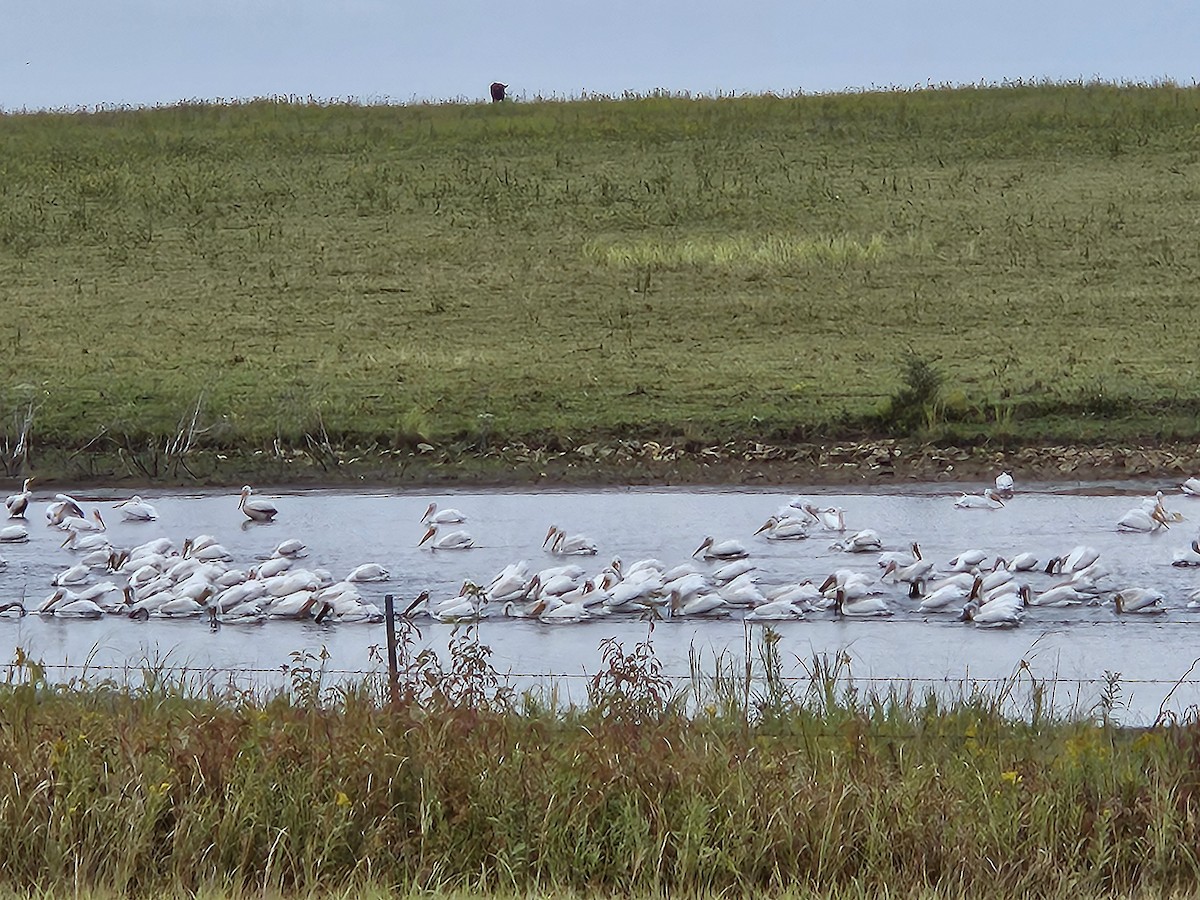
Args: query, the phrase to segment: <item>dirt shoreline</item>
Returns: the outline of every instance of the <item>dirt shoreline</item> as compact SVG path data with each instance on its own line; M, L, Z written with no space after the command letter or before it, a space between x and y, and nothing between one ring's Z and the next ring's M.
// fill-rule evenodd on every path
M915 482L991 482L1000 471L1010 471L1019 482L1114 480L1140 478L1179 482L1200 472L1200 444L989 446L944 446L900 440L876 440L786 445L742 441L710 446L638 440L545 447L517 443L483 450L460 446L438 448L424 443L415 449L309 447L243 451L194 450L177 459L151 453L44 452L34 459L6 460L6 473L13 480L33 473L40 488L81 489L109 487L235 487L248 481L259 486L348 487L447 487L741 485L780 484L847 486Z

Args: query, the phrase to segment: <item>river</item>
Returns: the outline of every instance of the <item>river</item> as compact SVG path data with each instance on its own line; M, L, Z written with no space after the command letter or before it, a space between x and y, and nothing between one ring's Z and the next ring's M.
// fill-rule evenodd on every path
M550 524L595 538L599 555L568 559L596 572L618 554L626 563L652 556L671 566L689 560L705 536L743 541L763 587L809 578L819 581L836 568L852 568L878 576L877 554L846 554L830 547L837 533L817 530L808 541L770 542L753 534L766 518L797 493L845 510L847 529L875 528L887 549L901 550L918 540L926 558L944 562L969 547L1007 556L1027 550L1044 560L1082 544L1094 546L1112 570L1111 587L1152 586L1166 593L1168 612L1158 616L1117 615L1111 603L1062 609L1028 609L1020 628L981 630L947 615L924 615L893 586L886 589L895 614L887 619L851 620L826 611L775 624L784 673L802 680L814 657L843 655L863 689L912 683L918 695L930 685L945 693L1000 689L1010 679L1025 696L1033 678L1045 686L1056 711L1088 713L1112 674L1120 673L1117 715L1130 724L1152 721L1162 704L1179 715L1200 702L1200 677L1189 670L1200 655L1200 610L1188 608L1188 596L1200 583L1200 570L1171 566L1172 557L1195 537L1200 501L1185 497L1175 486L1140 482L1024 484L1002 510L956 509L952 501L965 486L916 484L864 489L663 489L430 491L263 491L281 510L273 524L247 524L238 510L236 491L164 492L149 496L160 516L154 523L121 522L115 503L129 495L99 490L78 495L85 507L102 510L113 545L128 547L162 535L176 542L205 532L215 535L242 567L266 558L283 539L298 538L310 547L303 565L324 567L340 578L360 562L380 562L393 572L388 582L360 585L361 593L381 606L387 592L402 606L424 589L436 597L453 596L464 579L484 584L508 563L525 558L534 569L562 562L541 548ZM195 678L259 686L277 685L296 656L327 654L332 679L380 669L375 649L385 644L385 626L281 621L211 629L207 620L70 620L32 615L0 618L0 648L9 660L18 648L49 666L52 677L136 677L142 666L188 668ZM518 687L554 685L558 700L584 700L587 680L601 666L601 641L615 637L626 648L649 637L665 673L685 683L693 656L711 671L714 658L741 659L762 633L739 619L661 621L653 629L638 616L612 617L569 625L490 617L478 624L479 639L492 649L492 664ZM38 494L29 509L29 542L0 547L7 566L0 575L5 597L34 609L52 590L52 577L76 560L42 516L50 495ZM417 545L425 530L418 521L430 500L464 511L477 546L467 551L435 551ZM1122 514L1159 488L1184 520L1153 534L1120 534L1114 525ZM424 620L418 643L444 651L454 626ZM1041 571L1025 576L1036 589L1052 583Z

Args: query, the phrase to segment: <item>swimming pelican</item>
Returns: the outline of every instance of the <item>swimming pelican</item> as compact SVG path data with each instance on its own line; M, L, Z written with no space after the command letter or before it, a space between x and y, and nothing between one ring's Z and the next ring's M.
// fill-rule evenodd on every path
M16 524L0 528L0 542L9 543L15 543L24 542L29 540L29 534L27 528L23 525Z
M1004 499L1009 499L1013 497L1014 493L1014 479L1010 472L1003 472L996 476L995 483L995 489L998 496Z
M1022 607L1020 599L1017 595L1008 595L1009 599L996 600L981 605L974 601L970 602L964 607L962 615L963 621L971 621L978 627L1015 627L1021 623L1022 613Z
M450 508L438 510L436 502L431 502L420 520L423 524L432 525L461 524L467 522L467 517L457 509Z
M787 540L800 540L808 538L812 520L803 519L794 517L784 517L777 515L772 515L766 521L754 534L763 534L766 539L774 541Z
M965 585L958 580L944 585L930 592L923 598L919 608L923 612L940 610L950 606L957 606L965 602L977 600L979 596L983 579L976 575L970 584Z
M1173 518L1163 504L1163 495L1160 490L1154 498L1147 498L1142 501L1141 505L1128 511L1121 517L1116 526L1119 531L1127 531L1147 533L1169 527L1168 523Z
M439 535L438 526L435 524L430 526L418 544L419 547L429 541L431 550L464 550L474 547L474 540L466 530L457 530Z
M5 503L8 510L10 518L24 518L29 503L32 496L32 492L30 486L34 480L32 476L24 480L21 491L7 497Z
M832 543L831 548L851 553L868 552L880 550L882 543L879 534L872 529L864 529L842 540Z
M1159 614L1167 612L1162 605L1165 596L1160 591L1153 589L1132 587L1117 592L1114 596L1115 609L1117 613Z
M954 507L962 509L987 509L994 510L1005 506L1004 502L993 488L986 488L981 495L962 492L954 502Z
M1200 478L1194 477L1189 477L1181 486L1182 492L1193 497L1200 497Z
M597 546L594 540L582 534L568 535L565 530L559 528L555 525L551 525L543 542L543 547L549 546L550 552L556 555L595 555L597 551Z
M1171 564L1176 567L1187 567L1200 566L1200 537L1193 540L1187 549L1175 552L1173 559Z
M702 543L692 555L694 557L703 552L703 558L709 560L729 560L742 558L748 556L748 552L741 543L735 540L730 540L715 542L713 536L707 536Z
M306 555L307 545L301 540L293 538L282 541L278 544L273 551L272 556L279 557L285 557L293 559L297 559Z
M252 499L253 489L250 485L246 485L241 489L239 507L251 522L272 522L278 513L276 506L269 501L262 499Z
M787 599L780 599L765 603L751 610L744 618L748 621L772 621L804 618L804 611L792 601Z
M896 551L886 551L881 553L877 560L877 565L881 568L885 568L894 561L899 568L909 566L922 559L920 548L918 542L911 542L910 547L910 552Z
M345 581L352 583L385 581L389 579L390 573L385 567L377 563L365 563L355 568L346 576Z
M1016 555L1009 559L1002 557L997 557L997 563L1005 567L1010 571L1031 571L1039 566L1039 562L1037 556L1031 553L1025 552Z
M949 561L949 569L954 572L962 573L971 571L981 566L987 557L987 552L979 549L972 549L961 552Z
M1090 596L1079 590L1069 583L1065 583L1052 587L1037 595L1027 595L1025 601L1028 606L1061 607L1078 605L1086 600L1091 600Z
M1077 545L1066 557L1055 557L1050 560L1044 570L1046 574L1066 573L1070 574L1085 569L1097 562L1100 556L1099 551L1092 547L1085 545Z
M121 510L122 520L127 521L152 521L158 518L157 512L153 506L144 501L140 496L136 495L131 498L115 505Z
M60 529L76 532L104 532L107 527L98 509L93 509L90 516L82 517L71 516L63 519L59 524Z
M892 611L883 599L877 596L865 596L854 599L848 598L845 589L839 588L836 593L836 612L842 616L857 617L891 616Z

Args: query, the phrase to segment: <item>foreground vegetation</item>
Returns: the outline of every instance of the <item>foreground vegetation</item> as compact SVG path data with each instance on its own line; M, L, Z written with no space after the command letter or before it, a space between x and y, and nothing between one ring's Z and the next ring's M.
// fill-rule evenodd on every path
M551 447L620 438L713 442L889 434L1014 441L1196 438L1200 372L1192 363L1200 314L1192 298L1200 248L1190 237L1200 185L1200 88L1084 84L792 97L584 99L580 101L397 107L323 106L276 102L5 116L0 179L0 345L0 450L12 469L53 448L138 457L179 456L194 449L492 447L516 441Z
M841 895L1099 896L1119 892L1193 892L1200 881L1200 730L1195 723L1166 722L1135 734L1111 724L1120 685L1110 684L1093 716L1064 721L1045 714L1046 688L1023 672L990 697L968 692L955 699L858 693L837 658L813 659L808 683L786 683L771 632L743 663L725 659L680 687L664 679L649 639L631 648L609 642L584 706L564 708L549 696L516 695L491 667L489 651L467 630L441 656L402 640L397 684L325 685L319 657L296 655L289 689L272 696L199 690L146 671L135 686L104 683L53 686L20 651L0 692L0 885L4 890L146 895L212 893L310 896L347 890L473 892L503 895L751 895L817 892Z

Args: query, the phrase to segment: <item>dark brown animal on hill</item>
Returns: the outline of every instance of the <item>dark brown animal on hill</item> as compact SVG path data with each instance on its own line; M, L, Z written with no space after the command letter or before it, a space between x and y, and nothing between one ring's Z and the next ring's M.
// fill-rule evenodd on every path
M490 91L492 102L499 102L505 100L505 92L508 86L508 85L499 82L495 82L490 85Z

